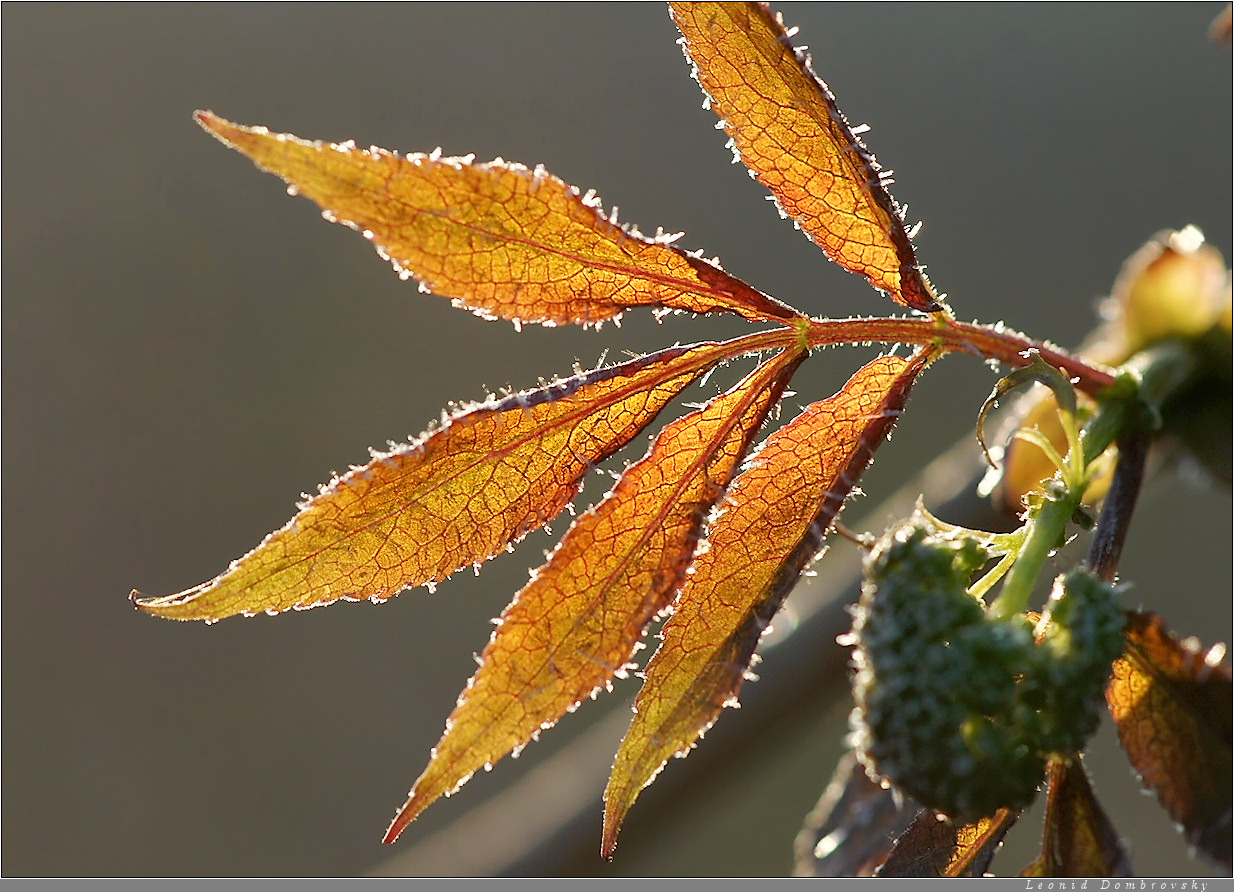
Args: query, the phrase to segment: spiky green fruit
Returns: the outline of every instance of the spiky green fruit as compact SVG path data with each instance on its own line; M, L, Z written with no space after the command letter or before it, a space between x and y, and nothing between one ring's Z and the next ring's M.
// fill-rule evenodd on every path
M1113 588L1078 570L1060 578L1041 626L1041 645L1034 644L1034 629L1026 617L990 618L982 602L966 592L972 575L991 555L969 535L943 533L920 513L885 535L867 557L862 597L854 611L854 696L851 741L871 777L887 781L920 802L960 822L971 822L1003 808L1021 808L1034 797L1050 754L1077 752L1096 726L1101 692L1121 643L1122 614Z

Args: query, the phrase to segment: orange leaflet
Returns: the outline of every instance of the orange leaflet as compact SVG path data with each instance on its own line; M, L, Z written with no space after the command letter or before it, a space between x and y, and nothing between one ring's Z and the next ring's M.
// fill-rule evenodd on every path
M586 471L629 442L698 375L723 360L741 353L745 340L679 347L460 411L439 429L351 471L327 485L293 519L215 579L178 594L135 602L144 611L167 618L216 620L237 614L274 613L347 599L385 600L404 588L442 580L463 566L486 560L559 514L577 493Z
M905 306L924 311L942 310L918 263L899 208L886 189L888 177L841 113L830 90L814 74L804 53L796 51L780 20L762 3L670 3L674 21L684 37L683 45L695 68L695 75L725 127L742 162L770 189L783 211L839 265L864 277Z
M669 603L695 550L705 514L720 495L804 353L791 349L759 367L737 386L702 409L667 425L643 459L629 468L603 501L579 517L546 563L506 609L481 660L481 666L467 686L430 761L386 835L389 843L431 803L458 788L477 770L524 745L623 671L649 624Z
M1129 877L1133 875L1130 859L1117 833L1093 792L1078 756L1075 761L1054 758L1049 767L1046 819L1040 856L1022 872L1021 876L1046 877Z
M837 395L809 406L799 417L769 437L723 501L723 510L708 530L707 548L699 555L660 637L664 641L646 670L646 681L636 703L636 715L617 756L606 794L604 856L612 853L623 818L638 795L673 754L684 754L716 719L724 706L734 703L759 638L805 565L816 556L825 534L877 448L890 431L926 358L921 354L912 361L890 356L878 358L857 372Z
M1225 647L1217 646L1204 653L1194 639L1178 641L1158 615L1130 611L1126 632L1127 646L1123 656L1115 661L1106 696L1122 744L1142 782L1156 793L1163 807L1184 828L1188 841L1227 867L1231 864L1230 792L1231 784L1231 678L1228 668L1221 664Z
M669 238L647 239L602 212L593 194L583 195L539 167L534 170L500 160L476 165L470 159L418 154L403 156L376 148L360 151L354 143L328 144L234 124L202 110L196 119L209 132L323 207L325 218L359 229L402 274L418 278L424 287L486 317L549 324L593 324L617 317L626 309L640 305L696 312L731 311L750 319L796 320L801 314L748 286L715 265L671 246Z

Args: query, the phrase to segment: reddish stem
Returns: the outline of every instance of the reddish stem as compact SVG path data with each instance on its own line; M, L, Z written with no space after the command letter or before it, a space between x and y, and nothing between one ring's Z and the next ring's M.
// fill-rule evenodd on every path
M1015 367L1026 366L1030 361L1026 351L1035 350L1048 362L1074 380L1078 389L1095 397L1114 384L1115 377L1108 369L1093 365L1050 344L1036 341L1000 325L991 326L963 323L944 318L890 318L857 318L838 320L809 320L805 335L810 348L841 343L907 343L936 346L941 352L964 352Z

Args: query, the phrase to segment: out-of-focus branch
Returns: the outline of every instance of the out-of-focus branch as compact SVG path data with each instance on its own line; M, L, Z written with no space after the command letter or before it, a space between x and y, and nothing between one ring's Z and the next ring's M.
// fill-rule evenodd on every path
M1108 583L1114 581L1133 512L1142 486L1150 441L1150 435L1144 427L1138 426L1118 438L1118 461L1108 494L1105 499L1096 534L1090 548L1088 563L1093 572Z

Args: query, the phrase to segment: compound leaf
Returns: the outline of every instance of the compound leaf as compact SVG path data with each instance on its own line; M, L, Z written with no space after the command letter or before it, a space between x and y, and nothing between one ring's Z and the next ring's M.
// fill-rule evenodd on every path
M802 570L817 554L825 534L877 448L890 432L925 361L922 355L911 361L892 356L878 358L858 371L834 397L812 404L800 416L771 435L737 478L708 531L707 546L697 558L661 636L663 642L646 670L646 680L635 705L635 717L618 753L606 794L605 830L601 853L610 856L626 812L672 755L686 753L728 704L733 706L760 637Z
M804 353L787 351L763 365L726 394L664 428L645 457L627 469L607 497L578 518L549 558L503 613L477 671L468 684L429 763L386 835L389 843L434 800L455 790L480 768L519 748L623 672L650 622L669 604L695 551L706 512L719 497Z
M666 237L651 241L602 212L593 194L583 195L539 167L533 170L498 159L484 165L436 153L401 155L377 148L361 150L354 143L330 144L231 123L207 111L198 111L197 122L227 145L248 156L258 167L284 178L291 190L317 202L328 220L344 223L362 232L404 275L417 277L424 287L486 317L549 324L593 324L617 317L628 307L649 306L696 312L731 311L750 319L795 320L800 314L722 271L718 266L672 246Z
M440 581L462 567L486 560L559 514L574 498L587 471L629 442L652 421L658 412L704 371L732 355L733 343L678 347L463 410L417 441L388 452L330 482L287 524L213 580L171 596L134 600L143 611L170 619L216 620L237 614L273 613L343 600L385 600L407 587Z
M830 89L816 77L804 52L794 49L781 21L764 3L670 3L673 20L683 35L683 45L699 83L724 126L742 162L771 191L782 210L840 266L863 277L904 306L924 311L942 309L918 263L899 208L885 187L889 179L838 108Z

